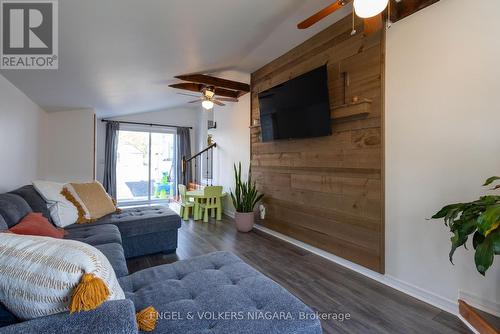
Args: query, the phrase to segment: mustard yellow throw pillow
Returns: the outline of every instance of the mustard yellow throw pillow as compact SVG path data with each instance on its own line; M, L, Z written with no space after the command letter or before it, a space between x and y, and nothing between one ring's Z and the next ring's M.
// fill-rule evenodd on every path
M82 223L91 222L101 218L106 215L116 212L117 208L112 198L107 193L102 185L98 181L87 183L72 183L66 184L62 192L63 195L71 202L75 205L78 211L78 223Z
M99 307L105 300L116 300L125 298L124 293L107 258L96 248L81 242L47 237L20 235L8 233L0 233L0 299L5 306L9 310L20 319L27 320L68 311L73 312L87 311Z

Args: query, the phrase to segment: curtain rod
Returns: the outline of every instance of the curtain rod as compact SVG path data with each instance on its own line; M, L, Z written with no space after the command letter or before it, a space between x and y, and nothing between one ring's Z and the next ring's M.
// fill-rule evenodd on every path
M126 121L119 121L104 119L100 120L103 122L116 122L124 124L140 125L144 125L154 127L152 126L161 127L181 128L185 128L192 129L192 127L188 127L172 125L163 124L147 123L136 122Z

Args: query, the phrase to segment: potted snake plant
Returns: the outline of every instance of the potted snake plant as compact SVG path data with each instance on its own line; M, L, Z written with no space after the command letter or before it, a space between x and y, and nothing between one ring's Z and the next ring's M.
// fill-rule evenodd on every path
M457 248L462 246L466 247L466 243L472 235L472 245L475 252L474 260L477 271L483 276L493 264L495 256L500 254L500 196L494 195L487 195L481 197L477 200L471 202L450 204L444 207L431 218L436 219L443 219L453 235L451 238L451 250L449 254L450 261L452 261L453 254ZM495 176L486 180L483 186L490 186L494 182L500 180L500 177ZM497 185L490 190L500 189L500 185Z
M253 229L254 221L254 206L262 199L264 195L259 193L256 188L256 183L251 180L250 170L247 181L242 181L241 174L241 161L238 166L234 165L235 185L234 190L231 190L231 198L236 211L235 214L235 224L238 231L243 232L248 232Z

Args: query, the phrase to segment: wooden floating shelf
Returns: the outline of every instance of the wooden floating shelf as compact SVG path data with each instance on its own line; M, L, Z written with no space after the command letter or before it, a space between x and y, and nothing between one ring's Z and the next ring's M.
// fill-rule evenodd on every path
M362 99L362 100L355 102L334 107L331 114L331 119L338 119L356 116L365 116L370 113L372 100L368 99Z

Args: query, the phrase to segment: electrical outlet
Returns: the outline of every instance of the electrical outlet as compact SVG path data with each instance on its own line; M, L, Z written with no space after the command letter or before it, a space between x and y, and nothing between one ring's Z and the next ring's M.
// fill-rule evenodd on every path
M262 203L260 206L259 204L260 219L263 220L265 219L266 213L266 209L264 205Z

